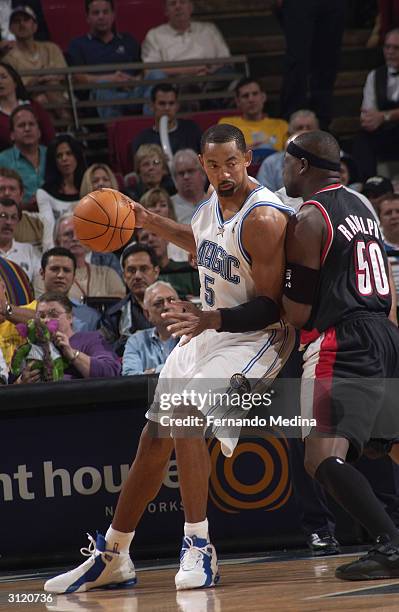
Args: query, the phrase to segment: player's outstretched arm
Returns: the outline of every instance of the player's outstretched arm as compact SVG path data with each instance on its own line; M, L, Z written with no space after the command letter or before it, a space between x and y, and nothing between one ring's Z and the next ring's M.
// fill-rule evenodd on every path
M294 326L301 329L310 318L313 301L318 281L321 262L321 256L325 239L326 225L320 212L315 206L304 206L298 214L291 218L288 223L285 248L287 260L282 304L286 319Z
M185 250L195 255L196 251L196 245L191 225L181 224L145 209L141 204L131 200L131 205L135 213L136 219L136 227L140 228L144 228L166 240L171 242Z

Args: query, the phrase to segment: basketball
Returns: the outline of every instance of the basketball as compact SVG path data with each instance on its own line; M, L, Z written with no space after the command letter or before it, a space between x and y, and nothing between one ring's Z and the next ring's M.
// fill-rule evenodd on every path
M135 214L131 208L129 199L123 194L116 190L108 188L103 188L85 195L76 206L73 214L75 230L79 241L93 251L111 252L121 248L131 239L135 226Z

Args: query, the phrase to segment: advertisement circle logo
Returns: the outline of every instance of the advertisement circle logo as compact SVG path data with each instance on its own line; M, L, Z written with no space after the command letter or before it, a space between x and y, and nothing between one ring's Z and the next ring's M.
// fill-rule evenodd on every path
M292 490L289 473L288 446L286 438L277 438L271 435L265 435L259 438L240 441L232 457L227 459L221 452L219 443L215 440L210 441L209 448L212 466L210 481L210 496L214 504L222 511L232 513L248 510L262 509L266 511L273 511L284 505L290 497Z

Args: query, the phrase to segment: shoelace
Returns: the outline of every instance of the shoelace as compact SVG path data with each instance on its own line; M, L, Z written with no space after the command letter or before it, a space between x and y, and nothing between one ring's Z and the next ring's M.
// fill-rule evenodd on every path
M198 562L202 559L202 555L207 555L205 556L211 557L211 552L207 550L208 544L204 547L199 547L194 544L192 539L187 535L184 539L184 543L188 545L188 548L184 551L183 556L181 562L181 568L186 571L193 569Z
M97 551L96 544L96 541L88 532L87 535L90 543L88 547L81 547L80 552L83 556L88 557L94 556ZM115 551L107 549L103 550L105 551L98 551L102 554L107 553L107 554L116 555L120 555L119 551Z

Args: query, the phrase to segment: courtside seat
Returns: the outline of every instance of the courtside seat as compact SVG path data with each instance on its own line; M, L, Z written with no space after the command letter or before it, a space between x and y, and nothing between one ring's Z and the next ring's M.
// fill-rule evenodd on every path
M118 119L113 122L107 124L107 133L109 154L112 167L114 171L121 172L124 176L133 170L133 157L131 148L131 144L134 138L138 133L147 128L152 126L154 121L152 117L136 116L138 117L127 117ZM196 122L203 132L212 125L217 123L221 117L232 115L236 115L238 111L235 109L227 109L218 111L205 111L194 113L188 115L184 114L184 118L190 119Z

